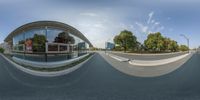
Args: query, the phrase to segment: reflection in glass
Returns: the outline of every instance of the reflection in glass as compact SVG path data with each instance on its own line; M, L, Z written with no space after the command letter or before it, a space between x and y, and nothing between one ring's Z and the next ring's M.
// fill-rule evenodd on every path
M68 51L68 45L60 45L60 51Z
M26 49L25 58L27 60L40 62L44 62L45 60L45 53L44 55L45 49L45 44L46 42L45 31L46 33L45 29L35 29L25 32L25 51Z
M49 44L48 47L48 51L58 51L58 45L56 44Z
M24 50L24 34L22 34L24 33L20 34L14 37L13 40L13 50L17 52L23 52Z
M61 32L61 34L60 32L56 38L55 36L54 42L57 43L61 43L70 44L74 44L75 42L74 38L67 33L65 32Z
M14 56L28 60L33 61L44 62L49 61L47 62L58 61L66 60L78 57L87 53L88 45L88 44L81 39L76 36L71 34L71 33L58 29L52 28L47 28L43 29L33 29L20 34L13 37L13 49L19 52L14 53ZM24 53L19 53L22 52Z
M29 52L45 52L45 42L46 44L45 30L41 29L34 29L36 30L31 30L25 33L25 41L26 39L25 43L26 51Z

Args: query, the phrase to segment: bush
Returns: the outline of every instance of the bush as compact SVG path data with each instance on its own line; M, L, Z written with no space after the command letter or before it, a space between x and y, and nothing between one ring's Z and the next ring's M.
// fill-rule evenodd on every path
M184 45L180 45L179 50L182 51L188 51L189 50L188 46Z
M0 53L4 53L5 50L4 49L0 47Z

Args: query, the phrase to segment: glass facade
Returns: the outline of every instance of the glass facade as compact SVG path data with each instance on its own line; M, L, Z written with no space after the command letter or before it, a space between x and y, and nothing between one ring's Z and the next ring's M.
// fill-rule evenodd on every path
M73 35L69 32L64 31L60 29L54 28L49 28L45 27L47 28L35 29L33 29L22 33L13 37L13 52L14 56L20 58L32 61L44 62L48 62L61 61L75 58L80 56L86 54L89 47L88 43L87 43L78 37Z
M23 52L24 50L24 33L23 33L21 34L20 34L14 37L13 40L13 47L14 51Z

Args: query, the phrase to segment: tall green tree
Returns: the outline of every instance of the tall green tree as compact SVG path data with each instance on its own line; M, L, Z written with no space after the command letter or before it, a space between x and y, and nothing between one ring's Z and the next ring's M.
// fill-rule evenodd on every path
M155 52L177 52L179 50L179 46L177 42L174 40L169 39L171 38L163 37L162 34L159 32L155 33L153 33L149 34L147 38L144 42L144 44L148 51Z
M162 51L167 51L174 52L178 51L179 47L179 46L176 41L172 40L169 38L164 38L164 50Z
M0 48L0 53L4 53L5 49L1 47Z
M33 38L33 51L36 52L45 52L45 44L46 40L45 35L41 35L35 34Z
M150 51L155 52L160 52L165 49L164 44L164 38L161 34L160 32L156 32L158 33L153 33L149 34L147 38L144 42L145 47Z
M172 52L177 52L179 50L179 46L176 41L172 40L170 46L171 44L171 48L169 50Z
M125 53L128 49L135 50L136 50L139 44L139 42L138 42L136 37L132 32L127 30L124 30L120 32L120 34L115 36L114 39L114 43L118 45L123 48L123 49Z
M180 45L179 48L180 51L188 51L189 50L188 46L184 45Z

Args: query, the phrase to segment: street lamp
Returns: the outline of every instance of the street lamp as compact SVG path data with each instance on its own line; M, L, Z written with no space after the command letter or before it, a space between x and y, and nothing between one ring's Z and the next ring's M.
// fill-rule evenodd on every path
M182 34L179 35L183 37L187 40L188 49L189 47L188 52L189 54L189 49L190 49L189 46L189 39L186 35Z

